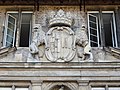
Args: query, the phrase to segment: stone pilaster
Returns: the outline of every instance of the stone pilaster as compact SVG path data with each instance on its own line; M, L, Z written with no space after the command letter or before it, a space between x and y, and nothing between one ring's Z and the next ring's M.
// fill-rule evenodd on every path
M89 81L78 81L78 90L88 90L89 88L88 89L89 85Z
M42 90L42 81L37 81L36 79L35 81L31 81L32 83L32 90Z

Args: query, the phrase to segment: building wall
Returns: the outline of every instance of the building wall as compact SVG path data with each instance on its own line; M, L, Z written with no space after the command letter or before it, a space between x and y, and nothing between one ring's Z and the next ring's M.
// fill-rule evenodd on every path
M33 16L33 24L36 23L41 24L43 28L44 31L47 31L48 22L49 16L47 15L51 13L51 11L56 11L60 9L62 9L67 12L69 11L72 15L75 20L74 23L73 28L74 30L78 28L81 28L81 24L83 21L84 20L86 24L86 26L88 26L87 23L88 22L87 19L87 11L101 11L99 10L106 11L115 11L115 16L116 14L115 20L116 18L117 33L118 31L117 35L118 41L117 39L118 43L118 47L119 45L119 24L118 26L119 22L119 8L117 9L115 8L120 6L115 6L117 7L110 5L112 6L109 6L105 5L107 6L98 5L96 8L96 5L94 9L94 6L86 6L85 14L82 10L81 12L79 6L54 6L53 7L49 6L41 6L39 7L39 11L35 11L34 13L34 8L30 6L25 6L27 7L21 6L15 6L15 8L11 6L6 6L8 7L1 6L1 19L2 17L1 26L1 31L5 31L2 29L6 28L4 26L6 22L5 23L6 19L5 21L6 17L6 12L9 11L32 11L34 15ZM16 46L19 47L19 31L20 33L19 27L17 27ZM1 46L3 46L2 43L3 45L3 40L2 38L4 37L1 37ZM3 36L2 34L1 36ZM87 32L88 34L88 31Z
M0 40L1 44L0 42L0 47L2 47L3 40L4 28L5 15L5 11L2 7L0 10Z
M58 89L56 90L60 89L61 86L67 87L71 90L82 90L80 89L86 90L90 90L93 88L102 88L100 87L107 88L111 87L118 88L119 88L120 83L119 81L120 77L119 72L119 63L87 63L83 62L85 63L64 63L33 63L1 63L1 67L0 72L1 72L0 76L0 86L5 87L9 86L10 87L14 86L14 88L19 87L24 87L31 88L33 90L47 90L54 89L54 87L58 87ZM5 69L6 64L8 64L7 69Z
M66 63L64 62L52 63L48 61L44 62L38 61L34 61L34 60L30 62L27 61L29 57L30 53L29 51L29 47L21 47L16 43L17 44L15 48L9 48L1 49L0 54L0 88L3 87L9 87L13 89L11 90L17 90L16 88L22 88L18 90L28 90L24 88L28 88L30 90L57 90L61 90L62 85L63 86L65 90L94 90L91 88L95 87L97 88L101 87L106 89L106 90L110 87L119 88L120 84L120 65L119 61L120 59L113 56L112 53L106 52L103 47L97 47L92 48L92 52L94 56L94 62L72 62ZM47 21L49 13L49 12L58 10L61 8L66 11L71 11L75 20L75 25L74 23L73 29L80 27L81 27L81 21L82 23L85 18L86 27L87 25L87 15L80 11L78 6L61 6L63 7L55 6L41 6L39 10L39 11L34 12L33 17L33 23L41 24L43 29L46 32L48 30L47 25ZM14 10L14 8L10 6L11 7L7 6L8 7L1 7L1 22L0 27L1 25L0 34L0 41L2 41L4 24L3 23L5 19L5 13L7 10L10 11ZM20 6L16 6L16 9L20 8L21 9L26 10L27 7ZM86 7L86 13L88 8L88 10L92 10L96 7L89 6L91 7ZM103 7L98 6L95 10L99 10L99 8L106 10L104 6ZM17 39L19 43L19 29L17 29ZM113 11L115 7L109 7L108 7L110 11L111 10L110 8L112 8ZM32 7L28 7L32 10L34 8ZM12 9L7 9L10 8Z
M3 46L4 38L3 33L4 35L5 30L4 30L6 23L6 12L10 11L12 12L17 11L21 12L22 11L27 11L25 12L31 11L33 12L32 19L32 29L31 33L32 35L30 39L31 42L32 40L33 32L33 28L34 24L41 24L43 31L47 32L48 30L49 24L48 26L48 21L50 17L50 13L53 11L59 11L57 10L62 9L66 12L70 12L74 21L72 28L75 31L81 29L81 26L84 20L86 27L89 25L87 25L88 21L87 15L87 11L99 11L99 9L103 10L104 12L105 10L112 11L110 10L114 11L115 9L115 7L111 6L106 7L102 6L99 6L95 8L91 6L86 6L86 12L80 11L80 10L79 6L48 6L40 6L39 11L33 11L33 7L27 6L26 7L20 6L16 6L16 8L15 8L11 6L6 6L8 7L2 6L4 7L1 7L1 36L1 46ZM1 62L7 62L7 61L11 62L15 62L17 61L22 62L26 62L28 59L30 55L29 51L29 47L21 47L19 46L20 38L20 27L19 25L20 23L18 19L18 24L16 30L16 39L15 46L17 47L17 51L16 51L13 53L8 54L7 57L3 57L1 58ZM120 59L115 57L110 53L105 51L103 47L102 46L100 47L92 47L92 52L94 57L94 61L96 62L117 61ZM77 57L74 62L78 62L79 60ZM87 27L86 33L87 33L87 36L89 31ZM47 62L47 61L44 56L43 61ZM118 37L119 37L119 33L118 34L117 32ZM118 39L118 44L119 42L119 38ZM118 19L116 23L119 21ZM118 30L117 28L118 32L119 32L119 28ZM43 46L42 49L44 48ZM9 61L8 59L9 56ZM118 15L117 13L116 15ZM32 61L34 61L33 59ZM41 60L40 61L41 63Z

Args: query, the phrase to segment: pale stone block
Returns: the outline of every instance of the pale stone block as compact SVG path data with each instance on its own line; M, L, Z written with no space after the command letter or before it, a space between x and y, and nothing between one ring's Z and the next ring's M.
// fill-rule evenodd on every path
M88 87L89 83L88 85L89 81L79 81L78 79L78 86L79 84L78 88L80 89L77 90L88 90L89 88L88 89L89 85Z
M21 61L23 57L24 56L20 53L21 54L15 54L14 60L20 62L21 62Z
M32 83L32 90L42 90L42 81L31 81Z

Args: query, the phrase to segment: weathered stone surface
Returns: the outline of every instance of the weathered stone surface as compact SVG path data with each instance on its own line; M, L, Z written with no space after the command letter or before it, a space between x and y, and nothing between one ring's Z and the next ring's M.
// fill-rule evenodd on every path
M61 88L62 86L67 87L71 90L90 90L89 86L97 84L96 86L99 85L105 86L106 84L115 86L118 85L119 87L120 73L120 66L119 59L114 57L111 53L105 51L103 48L93 47L92 50L94 61L94 62L81 61L81 59L76 56L75 55L74 60L68 63L64 62L52 63L46 59L46 56L41 53L39 59L34 60L34 58L31 58L29 50L29 48L27 47L17 47L17 50L12 50L6 49L2 51L0 50L1 55L0 58L0 86L13 86L14 89L17 86L27 87L31 86L30 90L51 90L56 89L56 85L58 87L57 90ZM78 29L81 30L77 27L82 27L83 20L86 20L86 15L83 14L86 14L79 11L79 6L70 6L66 7L66 6L61 7L57 6L53 7L49 6L40 6L40 11L34 13L35 18L36 18L34 23L41 24L44 32L47 33L49 29L47 26L49 20L47 20L49 13L53 11L56 11L62 8L65 12L71 11L69 12L71 12L75 22L72 28L71 26L71 28L74 32ZM42 47L38 48L42 50L45 49L45 46L41 46ZM18 41L18 36L17 38L17 43ZM17 45L18 46L18 42Z
M45 54L47 60L51 61L52 62L68 62L73 61L75 56L78 56L76 57L81 58L81 61L87 60L88 61L93 61L93 57L91 52L90 51L91 49L89 44L87 35L85 26L86 26L84 22L82 21L83 20L79 21L82 25L81 24L82 28L78 27L75 32L71 27L73 26L73 20L76 20L73 17L71 12L65 12L61 9L60 8L57 12L53 11L50 12L50 15L48 15L48 23L47 28L48 26L48 31L46 33L42 30L42 26L39 24L35 24L34 31L33 39L31 44L30 47L30 51L34 59L37 60ZM45 44L45 48L42 50L38 48L42 45ZM88 58L85 57L88 55ZM79 50L76 50L77 49Z
M5 9L0 8L0 49L3 45L3 41L4 43L3 39L3 35L4 33L3 32L5 28L4 21L5 17L4 12L5 14Z

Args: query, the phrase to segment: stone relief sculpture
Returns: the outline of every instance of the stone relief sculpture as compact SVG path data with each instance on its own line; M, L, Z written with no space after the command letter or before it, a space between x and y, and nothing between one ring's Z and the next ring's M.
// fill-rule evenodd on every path
M30 52L35 59L39 59L39 57L42 57L44 53L44 50L39 49L39 46L43 44L44 44L44 39L45 41L44 37L45 39L45 33L46 32L42 31L42 28L40 24L35 24L33 28L34 28L33 35L33 39L31 45L29 47Z
M84 60L86 59L86 55L89 55L88 60L93 60L92 53L89 51L91 50L89 45L87 35L85 29L85 25L83 24L81 29L79 29L75 31L73 31L71 27L72 27L73 23L73 19L70 13L68 12L65 13L61 8L58 12L52 12L52 15L50 15L49 24L49 29L46 34L42 29L41 25L37 24L35 26L34 31L33 40L30 46L30 51L31 53L35 58L37 55L39 60L39 57L45 55L47 59L48 60L52 62L67 62L72 61L75 57L77 54L78 58L82 58L82 60ZM44 44L45 44L45 50L40 50L39 47Z
M89 44L88 39L86 32L85 24L83 22L82 28L78 30L76 30L76 42L78 46L77 49L77 53L78 57L82 58L82 60L85 60L86 59L86 55L89 55L89 59L88 57L89 61L92 61L93 60L93 56L91 52L91 48Z

